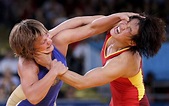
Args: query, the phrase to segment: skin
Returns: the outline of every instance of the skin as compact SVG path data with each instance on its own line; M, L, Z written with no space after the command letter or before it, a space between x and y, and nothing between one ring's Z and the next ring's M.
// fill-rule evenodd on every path
M139 71L140 67L141 57L137 51L134 55L132 52L128 51L126 52L125 52L116 57L109 59L103 67L98 67L91 70L83 76L80 75L74 72L68 70L67 72L62 75L59 76L59 78L68 84L78 89L84 89L99 86L104 85L120 77L124 78L128 78L133 76L137 74ZM135 45L130 39L130 37L136 35L138 32L138 27L139 29L138 22L140 22L136 19L133 19L133 20L129 22L125 21L122 21L117 24L117 26L116 26L110 30L110 33L112 36L108 43L106 47L111 49L107 49L106 53L105 53L107 56L117 51L122 48L129 46L133 46ZM56 60L55 65L57 65L58 66L54 68L56 69L62 67L63 70L65 70L64 66L59 63ZM118 34L117 30L118 26L120 29ZM42 59L41 62L43 59L42 57Z
M33 104L37 104L38 103L45 97L49 90L56 78L56 76L59 74L54 70L50 70L49 67L47 67L50 71L40 80L38 80L38 77L39 69L35 61L31 60L27 60L24 58L19 57L18 68L18 73L20 77L21 83L22 88L24 93L25 94L27 99ZM67 22L67 24L63 24L58 27L53 29L48 32L43 34L43 36L39 36L36 40L34 46L36 49L35 55L40 52L49 54L51 58L51 53L54 48L54 46L58 48L58 50L60 50L62 54L66 55L67 47L68 49L68 44L70 41L64 38L66 34L67 36L70 31L69 32L69 28L80 26L82 25L90 22L97 18L101 17L102 16L98 16L94 17L88 17L84 22L80 20L80 18L76 20L76 24L74 21L75 20ZM64 30L63 28L68 28L66 32L64 31L61 33L60 32L61 29ZM80 39L79 38L75 38L78 35L74 35L75 41L76 40ZM61 36L55 36L54 34L60 35ZM71 26L72 24L74 26ZM44 87L43 88L43 89L40 88ZM63 34L64 32L64 35L62 35ZM69 25L70 23L71 25ZM60 30L58 30L59 28ZM77 31L76 29L75 31ZM51 66L52 68L52 65Z
M130 72L133 73L129 75L125 75L123 69L127 69L126 71L130 70L134 70L138 68L138 58L140 58L137 52L134 56L129 52L124 53L116 58L111 59L107 62L105 66L96 68L87 73L86 75L82 76L67 70L67 68L62 63L57 61L56 59L52 61L51 58L51 54L54 45L64 56L66 56L68 45L75 42L85 39L89 37L106 31L111 28L110 32L112 33L112 38L110 44L106 45L114 44L111 51L107 51L112 53L118 49L126 46L130 42L129 37L121 37L125 35L115 35L115 25L121 20L125 20L128 26L131 27L128 22L129 20L129 16L138 15L133 13L117 13L112 15L100 18L98 18L102 16L93 17L93 18L89 17L83 20L81 19L74 21L68 21L54 28L48 32L43 35L45 36L40 36L35 42L34 48L37 48L34 57L35 61L31 60L27 60L23 58L19 57L18 68L18 73L20 77L21 81L21 85L24 93L26 97L32 104L36 104L40 102L46 95L53 83L57 76L62 80L78 89L90 88L96 86L103 85L121 76L125 77L134 75L138 72ZM48 68L49 72L40 80L38 80L38 76L39 70L36 63L40 64ZM118 39L123 41L127 39L125 44L121 43L114 39ZM121 67L116 67L118 63L123 64ZM134 60L128 64L127 64L127 60L131 60L130 59ZM103 80L93 79L96 77L99 77ZM134 66L132 69L128 67L129 65ZM121 29L125 29L121 33L127 29L120 26ZM126 36L132 35L130 34L126 34ZM122 61L125 57L126 61ZM114 70L115 71L111 71L110 68ZM90 82L86 81L90 80ZM43 90L41 89L43 86ZM133 33L135 32L130 32Z

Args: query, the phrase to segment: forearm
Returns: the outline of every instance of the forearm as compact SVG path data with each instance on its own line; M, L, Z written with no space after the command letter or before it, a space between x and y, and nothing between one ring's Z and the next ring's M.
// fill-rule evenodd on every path
M79 17L79 21L81 21L82 25L85 25L90 23L99 18L104 17L104 15L96 15L94 16L87 16Z
M90 23L94 20L98 18L103 17L103 15L97 15L93 16L88 16L78 17L72 18L66 21L65 21L59 25L49 31L51 37L52 37L61 31L67 29L75 28L80 26L85 25Z
M56 75L49 71L41 80L39 80L30 86L29 91L28 89L27 94L26 96L29 101L34 104L36 104L40 102L47 94L55 79L56 79Z
M67 71L64 75L60 76L58 76L59 78L60 79L66 83L76 88L77 89L82 89L85 84L85 80L84 82L85 78L83 76L71 71Z
M114 27L118 22L122 20L129 21L129 17L135 15L140 15L136 13L126 12L119 12L121 13L117 13L113 14L100 18L93 21L91 25L91 29L95 30L92 32L96 32L93 34L98 34L110 29Z
M95 20L91 23L91 29L95 31L93 31L95 36L95 34L99 34L109 30L115 26L120 20L120 18L115 14L113 14L111 15L99 18Z
M97 68L95 68L89 71L83 76L71 71L67 71L67 72L60 76L58 76L59 78L60 79L66 83L76 88L77 89L81 90L83 89L90 88L102 85L104 85L106 81L100 79L103 79L99 77L101 76L99 75L102 75L103 71L100 70L103 68L99 67Z

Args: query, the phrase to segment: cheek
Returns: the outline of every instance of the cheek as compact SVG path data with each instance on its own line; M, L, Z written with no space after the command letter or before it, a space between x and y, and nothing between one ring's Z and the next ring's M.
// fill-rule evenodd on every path
M124 36L130 36L131 34L129 30L125 30L119 35Z
M110 31L110 35L114 35L114 29L111 29Z
M46 45L42 45L38 50L39 52L44 51L48 48L47 47Z

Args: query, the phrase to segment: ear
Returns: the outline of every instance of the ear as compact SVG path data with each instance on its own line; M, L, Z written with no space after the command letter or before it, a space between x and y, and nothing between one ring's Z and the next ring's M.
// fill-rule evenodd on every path
M131 40L129 44L131 46L136 46L136 43L135 42Z

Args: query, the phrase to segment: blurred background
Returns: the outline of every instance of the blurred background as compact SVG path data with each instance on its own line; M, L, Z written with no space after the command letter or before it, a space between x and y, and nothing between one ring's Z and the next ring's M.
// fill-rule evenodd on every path
M17 72L17 58L15 58L13 53L10 48L8 43L8 39L11 28L18 22L24 19L29 18L36 19L43 23L48 29L50 29L64 21L70 18L78 16L95 15L101 14L103 15L107 15L118 12L130 11L132 12L145 13L162 18L166 23L167 36L167 40L162 46L158 54L153 58L148 59L144 58L143 59L144 80L148 97L152 106L169 106L169 0L0 0L0 106L5 106L6 101L9 96L14 89L20 84L19 78ZM83 41L72 44L69 47L67 58L68 67L78 73L82 75L94 67L101 66L100 53L102 46L104 40L105 34L102 34ZM109 85L99 87L80 91L66 84L64 84L59 94L59 97L57 101L58 106L108 106L110 100L110 96Z

